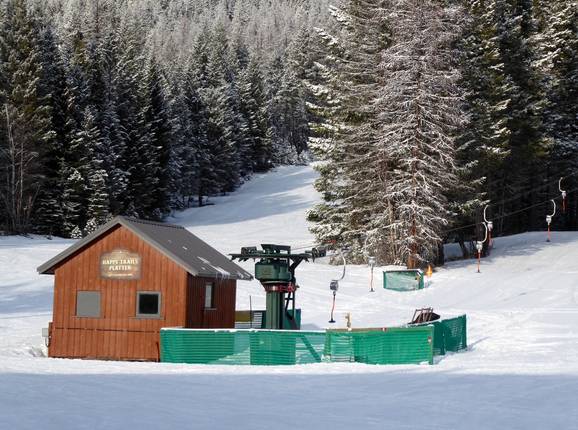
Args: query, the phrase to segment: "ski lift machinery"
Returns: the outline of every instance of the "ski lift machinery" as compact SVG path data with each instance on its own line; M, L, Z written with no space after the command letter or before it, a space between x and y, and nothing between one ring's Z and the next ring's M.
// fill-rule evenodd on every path
M325 256L326 252L322 247L299 253L291 253L291 247L285 245L261 244L261 251L255 247L243 247L240 254L229 254L233 260L246 261L251 259L258 260L255 264L255 278L259 280L266 292L266 300L265 329L297 329L295 318L295 292L299 288L295 276L295 270L302 261L313 261L317 258ZM289 327L285 326L288 321ZM291 305L291 312L288 311Z

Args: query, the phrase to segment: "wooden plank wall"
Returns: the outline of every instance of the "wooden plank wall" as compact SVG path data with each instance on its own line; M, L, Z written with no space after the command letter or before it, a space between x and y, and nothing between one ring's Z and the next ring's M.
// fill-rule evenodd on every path
M184 326L186 321L187 285L187 272L126 228L118 226L66 261L55 270L55 279L53 319L49 356L54 357L113 359L120 360L159 360L159 331L161 327ZM100 279L100 255L120 248L141 254L141 280L122 280ZM161 318L149 319L136 318L136 291L161 291ZM76 291L101 291L101 318L76 317Z
M189 275L188 279L187 300L187 315L186 328L234 328L235 324L236 288L236 281L232 280L195 277ZM205 309L205 286L207 282L212 282L214 290L214 300L212 309Z

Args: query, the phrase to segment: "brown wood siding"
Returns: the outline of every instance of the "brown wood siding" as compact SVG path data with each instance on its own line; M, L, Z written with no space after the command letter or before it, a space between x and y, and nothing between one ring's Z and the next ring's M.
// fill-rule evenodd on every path
M186 328L235 328L236 280L214 279L189 276L188 277L187 300L187 309ZM205 301L205 287L207 282L213 283L214 294L213 309L204 309Z
M56 357L140 360L158 360L159 331L161 327L185 326L187 314L187 272L178 265L122 226L118 226L61 264L55 271L53 318L49 356ZM141 276L140 280L113 280L100 278L100 255L119 248L138 253L142 257ZM161 293L161 317L154 319L136 318L136 291L157 291ZM76 301L77 291L101 291L101 318L76 317Z

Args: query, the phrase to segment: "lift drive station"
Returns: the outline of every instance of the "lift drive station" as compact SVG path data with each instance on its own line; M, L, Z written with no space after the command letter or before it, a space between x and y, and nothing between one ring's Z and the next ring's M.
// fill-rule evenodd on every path
M313 261L317 258L325 255L325 251L316 249L296 254L291 254L291 247L284 245L262 244L260 250L255 247L243 247L240 254L230 254L233 260L246 261L250 259L259 260L255 264L255 278L260 281L266 292L266 305L265 328L270 329L297 329L295 319L295 293L298 287L295 276L295 270L302 261Z

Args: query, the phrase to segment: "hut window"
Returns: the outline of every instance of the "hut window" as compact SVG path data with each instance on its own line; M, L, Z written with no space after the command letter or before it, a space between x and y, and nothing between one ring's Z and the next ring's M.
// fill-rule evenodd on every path
M91 317L96 318L100 317L100 292L96 291L77 291L76 316L79 317Z
M160 317L160 292L137 292L137 309L136 316L139 317L152 318L156 318Z
M210 309L214 308L214 287L212 283L206 283L205 286L205 309Z

